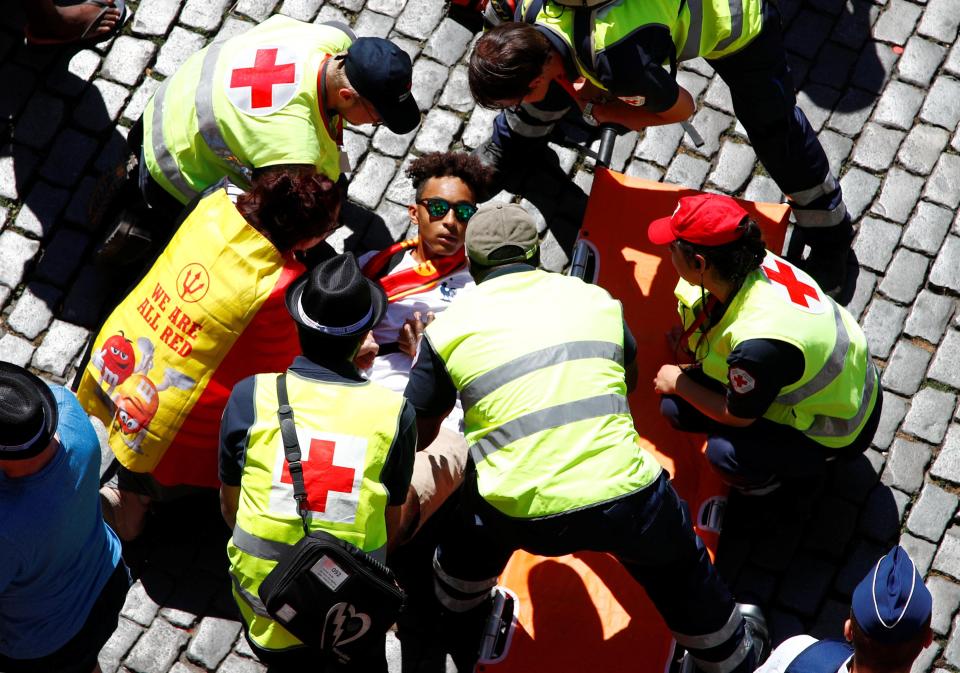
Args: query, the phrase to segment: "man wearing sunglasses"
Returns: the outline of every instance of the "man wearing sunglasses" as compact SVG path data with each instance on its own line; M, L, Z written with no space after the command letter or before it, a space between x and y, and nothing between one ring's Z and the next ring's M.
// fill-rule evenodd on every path
M381 251L362 255L359 261L365 275L380 282L388 296L388 310L372 332L380 351L366 374L371 380L401 393L405 389L419 340L427 323L475 284L466 267L464 241L468 222L477 210L478 196L487 192L491 171L477 158L462 152L430 153L412 162L407 171L415 190L415 202L408 206L411 228L416 227L417 235ZM418 461L412 484L419 502L419 521L410 533L423 524L461 482L466 458L466 445L462 436L462 411L458 404L445 419L437 441L426 449L431 459Z

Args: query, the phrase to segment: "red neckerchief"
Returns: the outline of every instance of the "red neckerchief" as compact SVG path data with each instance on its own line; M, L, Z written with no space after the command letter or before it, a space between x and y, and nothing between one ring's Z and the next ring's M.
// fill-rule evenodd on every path
M713 312L719 302L715 296L711 295L707 299L706 303L689 327L683 332L677 343L681 347L689 351L689 339L704 323Z
M399 300L409 295L429 290L436 286L440 279L465 267L465 254L462 247L454 254L427 261L405 269L380 277L392 257L399 252L415 247L419 244L419 237L396 243L373 256L364 266L362 273L368 278L378 281L385 291L390 302Z
M320 95L319 106L320 115L329 134L333 127L332 121L328 116L325 80L326 82L326 70L331 56L327 54L322 62L317 74L317 88ZM342 116L338 114L336 117L336 143L338 147L343 147L343 123Z

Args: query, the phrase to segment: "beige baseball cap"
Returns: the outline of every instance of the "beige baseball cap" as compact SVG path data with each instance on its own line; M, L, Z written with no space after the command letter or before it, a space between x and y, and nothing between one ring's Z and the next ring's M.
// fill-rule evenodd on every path
M539 246L538 233L533 218L518 204L491 203L481 206L470 220L466 231L465 246L467 254L472 261L485 266L497 266L511 263L527 261L535 255Z

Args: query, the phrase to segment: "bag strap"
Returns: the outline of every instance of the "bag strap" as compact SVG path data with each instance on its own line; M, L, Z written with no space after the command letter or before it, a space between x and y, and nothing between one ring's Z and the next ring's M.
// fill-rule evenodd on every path
M308 517L307 494L303 477L303 469L301 461L301 450L297 436L292 408L289 404L286 382L286 372L278 375L276 381L278 405L278 416L285 456L293 484L293 496L297 505L297 510L301 518L305 535L309 535Z

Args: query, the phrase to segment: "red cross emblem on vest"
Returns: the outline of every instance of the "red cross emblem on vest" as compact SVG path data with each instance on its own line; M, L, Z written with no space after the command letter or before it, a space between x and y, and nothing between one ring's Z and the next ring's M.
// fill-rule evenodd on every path
M761 267L766 276L773 284L781 286L785 291L790 302L803 309L814 312L820 312L823 308L823 301L818 288L796 275L795 267L776 258L768 256ZM805 273L801 272L805 278L809 278Z
M239 52L227 70L226 89L227 96L238 109L247 114L258 116L269 114L285 106L294 96L298 87L302 69L295 50L281 46L260 46Z
M328 496L332 491L349 494L353 492L356 472L354 468L335 465L333 461L336 445L334 441L313 438L310 443L308 458L302 461L304 482L308 497L308 507L311 512L326 513ZM293 484L288 464L284 461L281 483Z

